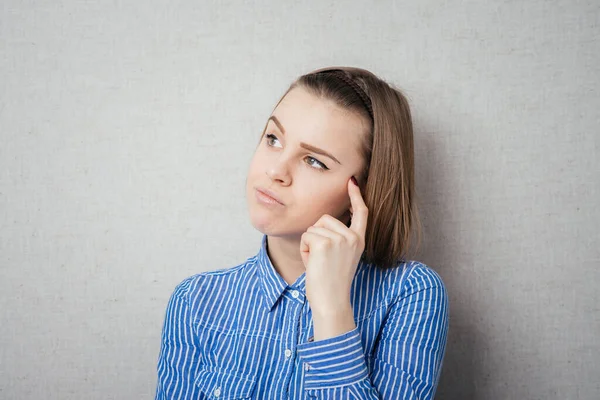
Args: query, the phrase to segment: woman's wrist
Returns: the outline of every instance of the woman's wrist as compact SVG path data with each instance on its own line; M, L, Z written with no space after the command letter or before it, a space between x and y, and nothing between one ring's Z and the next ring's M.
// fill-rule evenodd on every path
M314 341L322 340L341 335L357 328L354 319L353 310L349 302L346 306L336 309L328 308L313 310L312 313L314 328Z

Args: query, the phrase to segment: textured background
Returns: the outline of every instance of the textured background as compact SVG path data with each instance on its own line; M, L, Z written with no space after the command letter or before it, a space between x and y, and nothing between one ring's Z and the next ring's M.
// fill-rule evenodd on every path
M442 274L451 296L451 330L438 399L600 399L600 253L599 249L600 9L599 1L482 1L340 2L176 1L3 1L0 7L0 399L140 399L153 397L160 334L166 303L176 283L193 273L236 265L257 252L261 234L250 225L244 195L245 174L255 143L275 102L295 76L329 64L365 67L404 90L412 104L415 122L419 197L426 234L419 258Z

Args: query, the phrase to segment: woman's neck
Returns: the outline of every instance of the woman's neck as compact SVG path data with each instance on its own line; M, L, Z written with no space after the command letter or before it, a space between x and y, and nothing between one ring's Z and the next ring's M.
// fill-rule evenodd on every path
M267 251L270 259L275 269L284 280L290 285L294 283L301 274L305 272L305 267L300 252L300 239L298 238L291 239L282 237L267 236Z

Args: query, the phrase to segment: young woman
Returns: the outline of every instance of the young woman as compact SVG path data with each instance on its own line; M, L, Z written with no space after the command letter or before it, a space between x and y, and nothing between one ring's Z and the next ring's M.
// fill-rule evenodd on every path
M401 92L364 69L342 67L317 70L298 78L284 94L269 117L249 167L246 195L251 222L263 235L258 253L235 267L204 272L185 279L176 287L167 307L158 362L157 399L433 399L439 378L447 339L448 317L447 293L440 276L424 264L406 259L407 249L419 226L414 197L414 164L412 123L408 104Z

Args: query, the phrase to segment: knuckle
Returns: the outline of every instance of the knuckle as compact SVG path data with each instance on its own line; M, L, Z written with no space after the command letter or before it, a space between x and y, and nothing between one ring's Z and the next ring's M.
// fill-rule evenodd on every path
M320 249L326 250L330 248L331 248L331 241L327 238L320 241L319 242L317 246Z

